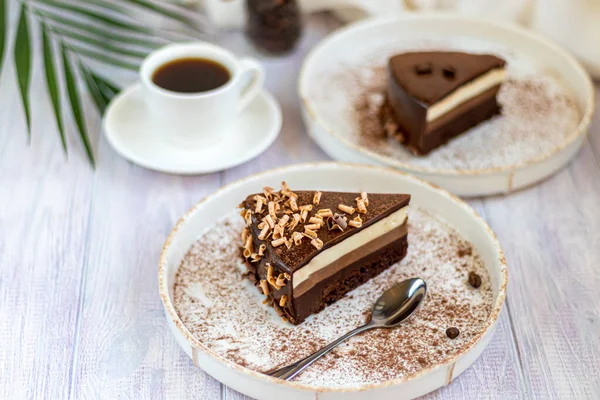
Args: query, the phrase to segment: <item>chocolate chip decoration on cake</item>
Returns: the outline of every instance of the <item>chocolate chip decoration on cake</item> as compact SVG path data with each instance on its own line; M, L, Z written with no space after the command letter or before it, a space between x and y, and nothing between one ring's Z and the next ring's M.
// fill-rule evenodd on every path
M500 107L496 98L505 76L505 61L493 55L439 51L441 52L410 52L393 56L388 63L388 85L385 104L382 109L381 118L387 134L404 144L415 154L424 155L478 124L500 113Z
M317 313L403 258L407 251L407 212L410 196L406 194L388 194L299 191L294 192L283 182L280 192L265 186L263 193L249 195L241 205L241 216L246 220L246 227L242 233L242 252L247 270L246 275L265 296L265 302L272 306L280 317L296 325L302 323L310 314Z

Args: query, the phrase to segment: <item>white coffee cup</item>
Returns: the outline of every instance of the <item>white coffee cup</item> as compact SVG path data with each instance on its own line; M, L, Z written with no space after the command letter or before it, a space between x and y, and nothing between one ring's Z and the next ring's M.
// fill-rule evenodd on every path
M257 61L250 59L240 59L224 48L204 42L168 45L151 53L143 62L140 69L140 77L146 92L145 100L149 111L149 115L167 141L183 146L208 146L219 143L230 135L231 127L236 117L255 97L261 90L264 83L264 69ZM215 89L196 93L183 93L164 89L153 82L153 75L162 66L176 60L198 58L207 59L220 64L230 72L230 81Z

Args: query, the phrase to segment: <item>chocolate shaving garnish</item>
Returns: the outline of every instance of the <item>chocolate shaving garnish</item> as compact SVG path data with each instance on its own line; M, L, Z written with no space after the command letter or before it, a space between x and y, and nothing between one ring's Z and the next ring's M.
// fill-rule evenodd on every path
M283 227L285 227L290 218L289 215L285 215L279 220L278 225L278 226Z
M333 215L333 211L332 213L331 209L321 209L317 211L317 215L321 216L323 218L332 217Z
M245 211L244 218L246 222L246 226L250 226L252 223L252 217L251 219L252 214L251 210L246 209Z
M369 206L369 202L368 198L367 193L363 191L362 193L361 191L361 198L366 206L368 207Z
M360 216L357 215L355 218L348 223L351 226L356 228L360 228L362 226L362 222L363 222Z
M291 275L286 272L284 272L284 275L285 279L289 281L290 279L291 281Z
M356 200L357 204L357 209L360 214L365 214L367 213L367 209L365 204L363 200L361 198L357 198Z
M279 225L276 225L273 231L273 239L278 240L276 239L281 239L284 235L284 227L278 224Z
M322 192L318 191L316 191L313 198L313 203L314 205L318 205L320 203L321 195L322 197Z
M285 307L285 306L287 302L287 297L288 299L287 295L282 295L279 302L279 306L281 307Z
M266 199L271 200L273 196L274 190L272 187L266 186L264 187L263 188L263 192L265 196Z
M268 203L268 208L269 216L273 219L271 220L275 221L277 220L276 211L276 203L272 201Z
M301 220L303 223L306 222L306 217L307 219L308 213L309 211L307 209L303 209L301 212Z
M269 293L269 288L268 284L266 280L261 280L260 282L260 286L264 295L268 295Z
M285 244L286 240L284 237L279 237L281 238L276 239L271 242L271 245L274 247L278 247Z
M311 224L309 225L305 225L304 228L310 230L316 231L320 229L321 227L321 225L319 224Z
M273 267L271 264L267 264L267 282L271 285L277 290L278 290L282 287L281 286L277 284L275 277L273 275Z
M275 226L275 222L271 215L267 215L263 220L264 221L269 225L272 230Z
M301 216L298 214L296 213L292 215L292 219L289 224L288 227L288 228L290 231L294 230L300 221L301 220Z
M264 225L258 237L259 240L265 240L270 230L270 228L268 224L264 224Z
M304 235L312 239L317 238L318 236L318 234L314 231L309 229L305 229Z
M284 274L280 274L277 279L276 282L276 284L280 287L284 287L286 284L286 280Z
M253 252L253 241L251 236L248 236L245 243L243 247L244 248L243 255L245 258L249 258Z
M287 238L286 237L286 241L285 243L286 247L288 250L291 249L291 248L293 244L292 240L291 240Z
M355 213L355 209L352 207L343 204L339 204L341 205L338 205L338 209L343 212L351 215Z
M311 245L312 245L319 250L323 247L323 241L320 239L316 238L311 241Z
M333 215L332 219L335 224L339 226L340 230L342 230L346 229L348 224L347 223L346 218L341 215L336 213L336 214Z
M297 198L294 197L290 198L290 210L294 212L299 210L297 209L299 209L297 205L296 199Z
M321 226L324 224L322 217L315 215L309 219L309 223L312 224L317 224Z
M255 211L255 213L261 213L262 211L263 206L267 203L267 199L265 197L258 195L254 196L254 198L256 202Z
M294 232L292 235L292 238L295 244L295 245L299 246L301 243L304 236L302 233L298 232Z
M265 249L266 251L266 246L265 244L261 244L259 248L258 255L262 257L264 254Z
M250 234L250 229L248 227L244 227L244 229L242 231L241 238L243 243L245 243L247 239Z

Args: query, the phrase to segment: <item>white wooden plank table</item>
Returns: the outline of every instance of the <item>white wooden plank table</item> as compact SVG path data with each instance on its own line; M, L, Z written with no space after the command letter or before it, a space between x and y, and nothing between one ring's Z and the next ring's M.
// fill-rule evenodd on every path
M301 46L293 55L276 59L263 59L267 72L267 88L278 98L284 113L283 131L274 145L260 157L241 166L219 173L191 178L161 174L138 167L118 156L99 133L100 121L89 102L85 107L97 159L97 170L90 169L71 123L67 124L70 148L68 161L62 153L38 61L34 65L32 93L35 103L31 145L27 144L25 126L12 66L6 68L0 80L0 398L97 399L244 399L195 367L180 349L168 329L157 291L157 262L162 243L179 217L201 197L240 177L285 164L328 159L304 132L296 90L296 79L303 56L319 40L338 25L330 16L320 15L310 18ZM600 118L597 114L588 141L571 166L535 187L507 196L469 200L496 232L507 254L510 271L508 298L492 342L476 363L452 384L427 396L432 399L592 399L600 397ZM223 33L221 42L240 55L256 55L240 33Z

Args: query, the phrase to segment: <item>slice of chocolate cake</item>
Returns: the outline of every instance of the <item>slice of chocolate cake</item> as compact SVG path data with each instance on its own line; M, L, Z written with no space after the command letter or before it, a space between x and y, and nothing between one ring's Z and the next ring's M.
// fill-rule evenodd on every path
M246 275L266 297L266 302L274 307L278 315L295 325L301 323L311 314L316 313L400 260L407 254L407 209L411 195L401 194L380 194L303 191L292 192L284 182L280 192L266 187L262 193L250 195L241 205L241 215L246 221L246 227L242 234L242 252L248 271Z
M505 61L493 55L463 53L459 52L411 52L393 56L389 61L388 67L389 79L385 105L382 110L382 120L388 134L394 137L416 154L426 154L461 133L499 113L500 109L496 96L505 77Z

